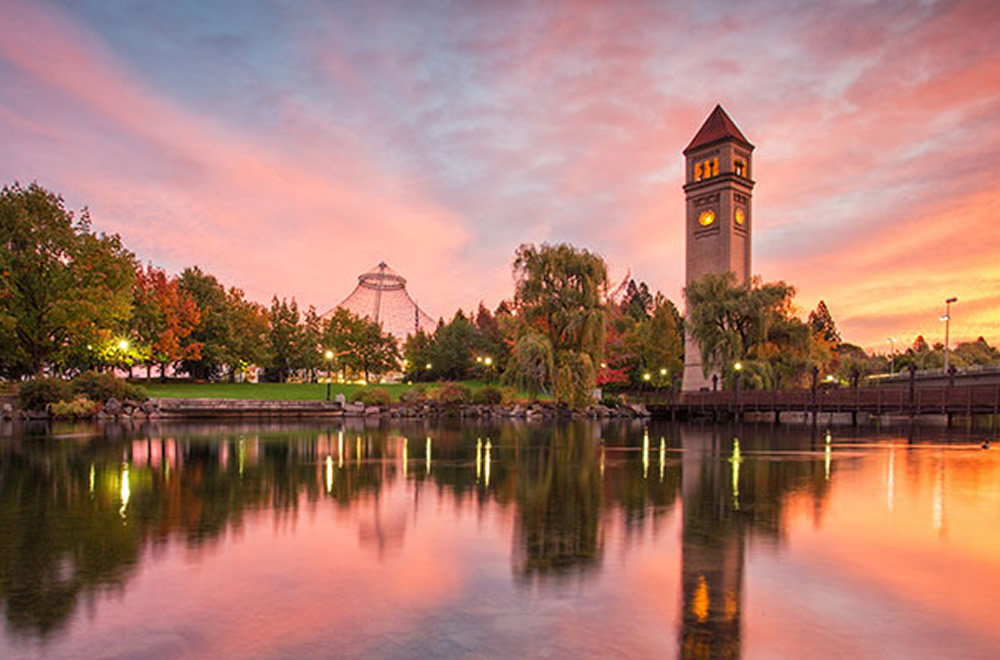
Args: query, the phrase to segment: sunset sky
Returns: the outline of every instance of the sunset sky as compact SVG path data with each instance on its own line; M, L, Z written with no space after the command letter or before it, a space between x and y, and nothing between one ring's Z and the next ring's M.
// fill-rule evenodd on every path
M754 273L795 284L803 316L823 298L846 339L885 352L891 335L907 346L918 333L942 341L944 298L954 295L952 338L1000 340L1000 2L532 2L149 2L0 0L0 184L35 181L63 195L70 209L89 205L96 230L119 233L138 257L175 273L194 263L265 304L275 292L324 312L350 294L358 275L383 260L406 277L411 295L435 318L511 296L513 251L523 242L568 242L604 255L615 281L630 273L683 305L684 207L681 152L718 102L754 145Z

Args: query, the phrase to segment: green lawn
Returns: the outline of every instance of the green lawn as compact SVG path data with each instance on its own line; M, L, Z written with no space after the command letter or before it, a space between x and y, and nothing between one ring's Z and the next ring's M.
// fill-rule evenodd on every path
M257 384L245 383L241 384L219 383L159 383L154 380L148 384L140 380L133 381L143 386L151 397L174 398L220 398L258 400L322 400L326 398L327 384L301 383L261 383ZM350 400L351 394L356 390L368 387L382 387L390 392L394 400L398 400L401 392L415 386L407 384L358 385L333 383L331 387L331 399L341 392ZM484 386L482 381L463 381L463 384L474 390ZM424 383L425 387L430 390L441 385L440 383Z

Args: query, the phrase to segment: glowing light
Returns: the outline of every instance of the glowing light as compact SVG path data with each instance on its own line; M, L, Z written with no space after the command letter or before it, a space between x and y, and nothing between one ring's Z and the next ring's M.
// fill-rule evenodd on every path
M826 381L829 382L834 382L835 378L833 374L828 374L826 377Z
M715 221L715 212L711 210L707 210L702 212L699 216L698 221L701 226L706 227L712 225Z
M490 483L491 467L491 456L492 443L488 438L485 445L484 472L484 478L485 486L488 487Z
M122 504L119 510L120 515L124 520L126 516L126 511L130 498L130 485L129 468L128 463L122 463L122 469L120 495Z
M338 467L341 468L343 467L344 457L344 441L343 430L338 430Z
M651 374L647 372L643 374L643 380L645 381L649 381L651 378Z
M332 359L334 355L332 351L330 350L326 350L324 354L325 359L328 360L332 360Z
M402 456L402 470L404 479L407 475L408 471L408 438L404 437L403 439Z
M432 363L427 362L425 366L426 370L431 370L432 368Z
M707 583L703 575L699 575L697 584L694 591L692 599L691 608L692 613L700 623L706 622L708 616L710 603Z
M735 212L735 220L738 225L742 226L745 222L745 211L741 208L737 208Z
M661 368L659 372L661 376L666 376L668 372L666 368Z
M642 458L643 468L643 475L644 479L648 477L649 457L649 440L648 431L644 433L643 440Z
M361 437L357 435L356 440L355 464L357 464L360 460L361 455L362 451L362 446Z
M432 441L430 436L426 437L425 452L425 473L428 475L431 469L432 455Z
M740 465L743 460L741 456L740 445L738 438L734 438L731 456L729 460L732 466L732 481L733 503L735 510L739 510L739 487Z
M599 471L602 478L603 478L605 470L605 456L606 452L603 445L600 452L599 465Z
M741 371L743 367L742 363L740 362L736 362L733 367L735 371Z
M125 339L121 339L118 343L118 347L123 351L127 351L129 347L129 342Z
M476 478L477 484L480 479L481 475L482 462L481 455L482 447L482 443L481 438L477 438L476 449Z
M832 453L831 452L831 435L828 430L825 435L825 447L824 462L825 480L829 481L830 477Z
M246 448L244 439L240 438L238 445L238 471L241 478L244 473L245 466L246 460Z
M327 455L325 459L325 482L327 495L332 492L334 474L333 469L332 455Z
M664 479L665 461L665 439L661 436L659 452L659 481L662 483Z
M492 363L493 362L491 357L488 356L484 358L484 363L487 365L485 366L490 366Z
M92 498L94 496L95 486L95 467L93 463L91 463L89 471L89 481L88 479L89 487L89 493Z

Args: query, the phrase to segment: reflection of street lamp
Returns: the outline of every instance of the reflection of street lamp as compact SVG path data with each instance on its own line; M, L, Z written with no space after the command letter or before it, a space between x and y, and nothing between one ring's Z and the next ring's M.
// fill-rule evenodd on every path
M890 344L890 373L894 373L894 365L895 343L899 340L895 337L891 337L887 338Z
M331 400L331 372L332 360L334 356L334 352L329 349L325 351L324 356L326 360L327 366L327 383L326 400L329 401Z
M950 304L958 301L957 297L951 297L946 300L946 311L945 315L941 317L941 320L945 322L946 327L945 334L944 361L944 370L947 374L949 367L949 336L950 314Z

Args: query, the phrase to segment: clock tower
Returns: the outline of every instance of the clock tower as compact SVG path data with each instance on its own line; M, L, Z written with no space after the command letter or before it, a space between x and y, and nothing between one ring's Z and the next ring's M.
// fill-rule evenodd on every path
M752 178L752 146L721 106L717 105L683 153L686 160L686 182L683 187L686 198L686 286L709 273L733 272L740 286L749 284L751 269L751 238L752 222L751 199L754 182ZM690 333L686 331L683 391L695 391L712 387L711 375L705 377L700 350ZM686 316L691 312L686 304Z

